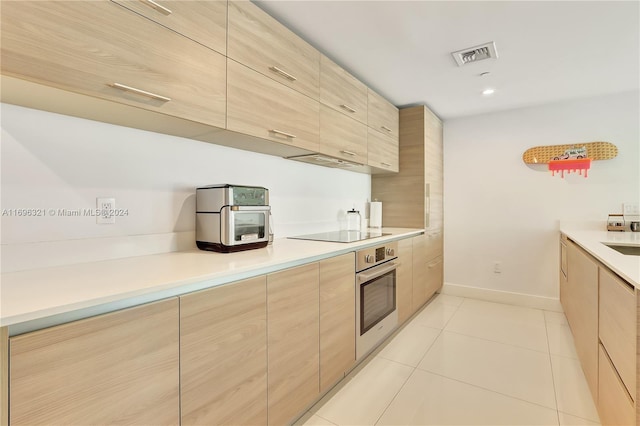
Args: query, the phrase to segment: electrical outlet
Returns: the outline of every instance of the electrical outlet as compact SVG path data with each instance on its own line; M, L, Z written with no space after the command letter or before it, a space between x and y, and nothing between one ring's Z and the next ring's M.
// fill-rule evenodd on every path
M640 210L639 205L636 201L636 203L630 202L626 202L624 203L623 204L623 213L625 216L636 215L640 215Z
M502 272L502 265L500 261L495 261L494 264L493 272L497 274Z
M115 224L115 216L114 212L115 208L115 198L96 198L96 207L97 211L96 218L96 224Z

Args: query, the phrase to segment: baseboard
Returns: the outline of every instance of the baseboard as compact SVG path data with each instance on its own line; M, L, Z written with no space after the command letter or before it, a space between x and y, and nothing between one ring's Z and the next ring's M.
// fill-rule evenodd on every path
M450 283L445 282L440 293L455 296L473 298L488 301L527 307L557 312L563 312L559 299L525 294L467 286Z

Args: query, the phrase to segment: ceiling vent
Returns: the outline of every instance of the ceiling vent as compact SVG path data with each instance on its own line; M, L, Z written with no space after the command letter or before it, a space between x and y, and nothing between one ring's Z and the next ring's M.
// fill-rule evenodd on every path
M491 58L497 59L498 57L495 44L494 42L489 42L484 44L451 53L459 67L471 63Z

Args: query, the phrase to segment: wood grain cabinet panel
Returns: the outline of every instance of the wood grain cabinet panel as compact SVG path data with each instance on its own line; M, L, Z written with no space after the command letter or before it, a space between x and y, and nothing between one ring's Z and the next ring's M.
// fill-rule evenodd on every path
M310 45L254 4L248 1L228 1L228 57L237 61L317 101L319 96L319 81L320 53Z
M364 124L346 116L324 105L320 105L320 141L319 152L335 157L362 164L367 164L367 126Z
M11 1L2 4L2 74L41 83L55 87L218 127L225 127L226 89L225 81L226 73L224 56L167 29L110 1Z
M383 226L424 228L430 231L441 231L443 227L443 205L442 126L439 120L425 105L400 109L399 170L397 174L372 175L372 197L383 202ZM409 192L412 196L408 197Z
M368 88L368 126L373 129L380 132L397 141L399 137L399 110L392 104L383 97L372 90Z
M600 340L629 393L635 398L636 382L636 326L637 318L635 289L608 270L599 267L599 336Z
M379 132L369 128L368 133L367 145L368 150L367 165L391 172L399 172L399 148L397 139L390 138Z
M594 400L597 400L598 380L598 265L574 243L569 241L567 248L568 266L568 298L572 299L570 311L565 312L573 335L577 353Z
M129 9L146 17L170 29L221 53L226 55L227 5L226 0L113 0Z
M629 395L602 345L599 345L598 353L599 357L598 388L599 387L597 402L598 411L602 425L611 426L623 426L636 425L635 407Z
M398 320L399 324L403 324L413 313L412 304L413 282L413 268L412 264L413 258L413 244L412 239L409 238L398 241L398 256L400 265L396 271L396 292L397 300Z
M292 146L316 152L319 148L319 103L304 95L234 61L228 60L228 88L227 129Z
M10 425L48 425L55 424L76 425L101 424L175 425L179 423L179 313L178 298L158 302L94 317L10 338Z
M340 256L321 261L319 265L320 291L320 392L325 392L339 380L343 378L345 373L355 364L355 253L351 252Z
M428 262L427 267L427 275L426 292L426 296L427 300L433 296L437 292L442 288L443 282L443 256L438 257Z
M266 275L186 295L180 297L181 411L182 425L258 425L267 423L267 414Z
M283 425L291 421L313 402L319 394L319 263L314 263L267 275L267 305L268 325L267 330L268 352L268 424L273 425Z
M412 238L413 243L412 250L412 272L413 276L412 297L412 311L415 312L421 308L425 304L428 299L428 292L427 288L428 282L428 270L427 247L427 235L421 235Z
M367 86L354 77L341 67L322 54L320 60L320 101L331 108L356 120L365 124L367 123L367 99L368 95Z

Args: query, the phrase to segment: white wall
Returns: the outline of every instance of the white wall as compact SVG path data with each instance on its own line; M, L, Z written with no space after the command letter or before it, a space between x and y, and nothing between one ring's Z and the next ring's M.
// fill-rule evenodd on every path
M115 197L117 208L129 208L129 216L118 218L116 225L97 225L93 217L2 217L2 271L164 251L194 247L193 234L195 227L195 187L209 184L228 183L265 186L269 189L276 237L280 237L339 228L345 211L353 207L363 210L370 193L370 175L321 167L196 141L9 105L2 104L1 209L29 208L58 209L95 208L96 197ZM166 244L165 238L150 237L184 232L188 241Z
M599 221L603 230L609 213L622 212L622 202L640 200L640 112L638 91L620 94L450 120L444 124L445 260L445 282L450 284L551 298L558 298L558 229L560 221ZM523 152L533 146L579 143L592 141L610 141L619 147L618 158L593 162L587 179L573 173L562 180L558 174L554 178L544 167L530 168L521 161ZM493 272L493 261L502 262L503 273L497 274Z

